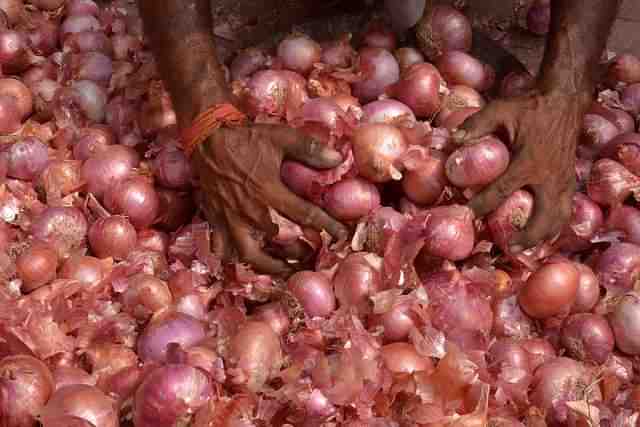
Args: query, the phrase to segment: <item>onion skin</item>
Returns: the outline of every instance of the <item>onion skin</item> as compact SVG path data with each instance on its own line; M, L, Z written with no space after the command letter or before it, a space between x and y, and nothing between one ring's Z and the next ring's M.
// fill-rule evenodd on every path
M413 345L399 342L385 345L381 349L381 356L386 368L395 374L411 374L424 371L428 373L432 372L434 368L430 359L419 354Z
M387 87L397 82L400 77L400 69L396 60L390 52L382 48L366 47L360 50L358 65L359 69L365 76L364 81L353 83L353 94L363 103L369 102L374 100L384 93Z
M356 59L357 54L349 42L350 37L346 37L323 44L323 47L321 55L321 59L322 63L335 67L342 68L347 68L352 66Z
M600 298L600 287L598 279L596 275L590 267L581 263L574 263L579 273L579 279L578 288L575 301L571 311L573 313L583 313L590 312L597 304Z
M54 391L54 379L48 367L41 360L25 355L15 355L4 357L0 362L0 415L2 415L2 425L8 427L34 427L37 423L37 417Z
M396 84L388 88L387 93L410 107L413 112L419 117L430 117L440 110L441 102L440 89L443 84L443 80L441 75L437 68L428 63L416 63L403 71L400 81Z
M450 155L445 166L447 177L451 183L462 188L473 186L483 186L492 182L506 171L509 164L510 155L506 146L500 141L493 137L485 137L477 142L463 146Z
M607 288L618 292L623 291L631 290L638 279L640 272L640 246L629 243L613 243L607 250L603 252L599 258L596 270L600 284Z
M23 283L22 290L26 294L46 284L55 279L58 261L58 257L56 251L47 245L37 244L31 247L16 259L16 271Z
M334 218L344 221L351 221L359 219L365 216L380 206L380 195L378 189L371 183L360 178L347 178L331 186L324 197L324 207Z
M481 92L488 90L495 84L495 71L488 65L483 63L469 54L459 51L449 51L440 56L436 65L442 76L450 85L464 85L475 89Z
M84 215L78 208L62 207L49 207L39 215L32 225L31 232L34 238L38 240L49 244L56 249L58 256L62 259L67 258L71 250L78 248L84 242L87 235L88 225Z
M474 217L472 211L468 207L457 205L450 205L433 208L428 211L430 214L424 231L425 239L424 250L430 255L447 259L453 261L460 261L470 256L474 246L475 240L475 232L473 223Z
M449 94L445 96L442 103L442 107L436 117L435 122L436 126L448 129L456 129L469 117L477 112L485 106L486 102L482 96L474 89L466 86L456 85L449 88Z
M9 135L18 131L21 125L20 113L15 98L5 95L0 95L0 135Z
M621 101L625 109L626 110L633 115L636 116L640 113L640 82L635 84L629 85L624 88L621 93Z
M385 124L370 124L360 127L355 133L352 140L354 157L356 165L361 175L372 182L379 183L387 182L398 178L399 172L396 167L396 164L407 149L407 145L404 136L400 130L393 126Z
M193 177L190 162L182 150L163 150L155 157L152 163L154 174L159 184L167 188L179 190L186 190L190 188Z
M13 97L16 101L21 120L25 119L33 112L33 98L30 90L22 81L12 78L0 79L0 95Z
M635 292L623 296L609 316L609 321L615 337L616 346L624 353L633 356L640 355L640 323L637 318L640 314L640 299Z
M48 425L49 421L61 415L65 415L74 416L86 420L96 427L119 427L118 412L115 402L95 387L82 384L76 384L61 389L55 392L45 407L41 416L44 425Z
M277 50L278 56L282 61L283 66L288 69L299 73L305 75L311 71L314 63L320 62L321 54L322 50L319 44L304 34L293 34L284 39L279 45Z
M613 139L620 134L620 129L613 123L601 115L595 114L587 114L583 120L582 136L581 139L582 143L587 145L596 155Z
M395 50L397 42L395 34L390 29L386 28L380 22L375 22L370 25L368 29L362 37L362 45L369 47L382 48L391 51Z
M166 360L167 350L167 346L171 343L176 343L180 345L184 348L189 348L205 338L205 329L203 324L198 320L190 316L180 313L175 313L165 318L150 323L145 329L138 339L137 346L137 353L142 361L154 361L162 363Z
M90 376L85 370L71 366L59 366L52 373L54 379L56 391L66 386L77 384L83 384L91 386L95 384L95 379Z
M606 206L616 206L622 204L635 190L636 192L640 183L639 178L634 175L618 162L608 159L600 159L593 165L590 178L587 187L587 193L592 200L601 205Z
M340 264L333 279L333 285L335 290L335 294L341 306L352 306L358 309L364 309L368 304L368 298L383 290L384 286L381 271L382 263L382 259L375 254L365 253L353 253L343 260Z
M640 83L640 60L635 55L629 54L622 54L617 56L609 66L608 73L608 78L614 82L622 82L628 84Z
M573 264L566 262L561 262L557 263L546 264L530 276L518 297L519 302L524 311L530 316L536 319L544 319L567 312L568 313L576 298L579 280L579 272Z
M230 345L230 359L234 362L237 369L241 370L246 381L246 386L248 390L255 392L261 389L263 385L278 373L283 363L283 357L279 338L267 323L256 321L248 321L241 325L237 333L232 339Z
M59 272L59 278L77 280L85 287L90 290L97 286L99 286L102 279L106 278L106 268L103 261L91 256L80 256L79 255L68 258L62 266Z
M529 337L534 329L533 321L523 312L519 305L515 296L494 300L493 307L494 320L492 332L498 337L505 337L522 338Z
M416 25L416 32L418 45L422 51L429 59L434 60L444 53L453 50L457 50L467 52L471 50L472 42L472 29L469 20L461 13L453 7L446 5L436 5L424 14L422 20Z
M93 224L89 230L88 240L92 250L95 255L100 258L112 257L117 260L124 260L135 247L137 239L136 230L126 217L115 215L106 218L100 219Z
M232 80L238 80L250 77L251 75L267 66L268 59L268 55L264 50L255 48L249 48L242 51L235 57L230 66L230 74Z
M408 198L415 203L428 206L434 203L439 199L448 183L445 172L445 167L446 157L443 153L431 150L429 157L422 161L416 168L405 171L403 176L402 187Z
M124 309L138 319L145 320L149 318L152 314L169 307L173 299L170 290L165 282L149 274L140 273L133 276L128 279L128 286L122 297L122 301Z
M574 314L568 318L562 328L562 334L561 341L564 346L572 357L585 362L594 362L598 364L604 363L608 358L612 352L614 347L614 338L613 333L606 319L598 314L583 313L585 314Z
M534 198L531 194L523 190L518 190L508 198L492 213L488 217L487 222L493 241L504 251L508 251L509 244L513 235L525 227L533 211Z
M288 280L287 285L290 291L302 306L306 314L312 317L323 317L328 316L334 311L336 306L335 297L330 281L324 274L310 271L304 271L295 274Z
M406 105L398 101L389 99L385 99L371 102L363 106L362 109L364 114L363 118L363 122L368 123L375 123L394 124L415 123L416 119L412 110Z

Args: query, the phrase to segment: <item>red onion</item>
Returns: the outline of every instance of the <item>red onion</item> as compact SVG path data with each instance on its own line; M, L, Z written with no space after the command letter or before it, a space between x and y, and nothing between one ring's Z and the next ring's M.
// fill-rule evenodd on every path
M416 327L416 322L412 313L412 304L397 304L386 312L381 314L372 316L369 322L369 326L383 326L384 338L386 342L406 341L412 329Z
M630 171L634 174L640 173L640 134L633 132L621 134L611 140L601 152L601 156L610 158L618 161Z
M165 361L167 352L167 346L172 343L177 343L186 349L202 340L205 336L205 328L202 322L188 315L180 313L173 313L167 317L149 323L138 339L137 344L137 352L141 360L161 362Z
M547 413L547 420L552 426L567 422L568 410L564 403L581 399L593 402L601 399L598 387L588 387L594 380L593 375L587 367L579 362L565 357L559 357L543 364L534 373L533 390L530 397L532 403Z
M602 227L604 223L604 216L599 206L588 197L581 193L576 193L573 198L572 213L570 221L561 234L558 243L558 247L564 250L574 252L586 250L591 246L591 240Z
M534 328L533 322L521 309L515 296L495 300L493 307L494 320L493 327L493 333L499 337L503 337L524 338L530 336Z
M350 37L344 37L337 40L323 44L321 56L321 61L325 64L339 68L347 68L352 66L356 59L357 53L350 44Z
M122 295L122 301L124 309L138 319L145 320L149 318L152 314L168 307L172 302L172 296L166 283L152 275L140 273L128 278L128 284L127 288Z
M59 277L63 279L71 279L76 280L86 287L90 290L100 285L102 280L107 276L107 268L104 262L95 257L76 255L78 256L73 256L66 260L59 272Z
M407 149L407 144L401 131L391 125L381 124L372 124L359 127L352 138L354 158L360 174L365 178L371 181L380 183L401 178L401 173L398 171L396 163Z
M41 183L46 193L48 201L52 197L64 196L77 191L81 188L84 183L81 176L81 162L76 160L52 160L41 174L40 179Z
M390 52L382 48L366 47L360 50L358 62L358 69L362 73L364 78L362 81L356 82L352 85L354 95L363 103L372 101L376 99L385 92L386 88L399 80L400 76L400 71L398 63Z
M305 271L294 274L288 281L287 285L290 291L302 306L308 316L314 317L318 316L320 317L329 316L335 309L336 304L333 289L329 280L324 274L310 271Z
M457 85L449 88L449 92L445 97L442 103L442 107L437 116L435 122L436 126L451 129L456 129L469 117L477 112L485 106L485 101L479 93L473 89L466 86Z
M305 125L309 126L317 126L324 130L329 130L331 134L340 137L344 133L347 121L343 110L331 98L316 98L310 100L304 104L299 114L298 120Z
M416 27L416 32L419 48L432 60L437 58L444 53L453 50L457 50L466 52L470 50L472 45L472 29L469 20L461 13L453 7L446 5L436 5L429 10L423 17Z
M416 203L427 206L436 202L440 197L448 182L445 173L445 168L446 156L442 153L435 150L431 150L428 156L412 165L405 164L406 170L403 177L402 186L404 192L410 200Z
M619 128L614 124L602 116L595 114L587 114L584 118L582 133L582 140L596 155L614 138L620 133Z
M386 344L381 349L381 356L386 368L395 374L412 374L416 372L427 371L429 374L434 368L430 359L419 354L416 350L414 346L408 343L399 343Z
M501 339L492 344L487 354L488 362L488 366L490 370L499 373L504 369L520 369L528 373L531 371L530 366L529 354L524 349L519 341L512 339Z
M134 227L138 229L143 229L152 225L158 217L160 206L160 200L152 184L145 178L141 176L132 176L113 184L107 191L104 198L105 206L112 214L120 214L126 216Z
M404 47L396 50L394 55L400 67L400 70L402 73L410 67L415 64L425 62L425 58L420 51L414 48L410 47Z
M79 129L77 139L73 147L74 158L84 161L93 156L100 157L98 156L108 151L107 147L115 143L115 137L109 128L100 126ZM123 149L116 149L116 151L120 151L132 153L128 148ZM137 162L133 161L133 165L137 165Z
M248 82L246 92L247 98L246 100L249 112L253 115L264 114L268 114L276 116L285 116L287 111L295 111L307 101L308 97L306 90L306 80L299 75L291 72L268 70L262 70L254 74ZM300 82L298 78L303 79Z
M231 339L229 360L242 373L238 379L252 392L260 390L265 383L276 376L279 372L283 362L283 357L279 338L267 323L256 321L248 321L241 325L235 336Z
M23 18L24 14L24 4L23 0L0 0L0 9L5 14L9 24L14 25L18 23Z
M83 126L91 122L101 123L105 117L105 111L107 104L107 94L105 89L93 81L87 80L79 80L73 82L70 87L66 87L59 90L56 96L56 108L53 110L57 120L64 124L76 126Z
M587 185L587 191L590 198L594 201L601 205L608 206L615 206L620 204L626 200L631 194L638 190L640 183L639 179L618 162L608 159L600 159L593 166L590 179Z
M470 55L464 52L458 51L449 51L440 56L436 65L442 76L450 85L464 85L475 89L479 91L485 91L491 88L495 82L495 72L493 68Z
M551 13L550 0L535 0L529 9L527 16L527 28L533 33L539 35L545 35L549 32L551 17Z
M635 356L640 354L640 330L637 316L640 314L640 300L636 293L629 293L622 297L609 316L609 322L614 333L616 346L624 353Z
M65 11L67 16L76 15L88 15L99 16L100 10L98 4L92 0L68 0L66 6Z
M100 31L84 31L68 35L64 40L63 47L63 52L72 52L76 53L91 52L99 52L106 55L114 55L115 59L119 59L114 52L114 46L116 38L114 34L114 41L108 38L104 32Z
M525 285L520 292L518 299L523 310L530 316L537 319L544 319L564 313L568 313L576 298L577 294L579 279L579 273L577 269L573 264L566 262L558 262L544 265L530 276Z
M92 251L97 257L102 258L111 257L117 260L121 260L126 259L129 254L136 246L136 230L126 217L116 215L100 219L93 223L89 230L88 240Z
M140 161L139 155L132 149L128 147L118 145L114 145L107 148L97 156L92 157L85 162L83 166L83 177L87 183L87 191L94 194L97 198L102 198L106 191L117 183L129 177L132 173L133 168L137 167Z
M190 194L186 193L181 193L167 189L157 188L156 190L160 199L160 216L158 217L157 226L161 227L166 230L172 231L189 222L195 210L194 201Z
M119 427L118 410L114 401L103 393L96 387L82 384L77 384L61 388L54 393L42 412L41 417L42 423L47 426L57 418L63 415L68 416L74 416L85 420L89 422L95 427Z
M306 166L304 164L294 161L285 160L282 164L281 169L281 179L290 190L296 194L302 197L313 200L318 191L319 184L318 184L320 173L316 170Z
M353 306L357 308L363 308L368 306L368 298L383 290L383 283L381 271L382 265L382 259L375 254L367 253L355 253L346 257L340 264L333 279L333 284L336 296L342 306Z
M51 11L57 9L62 6L65 2L65 0L31 0L31 3L36 7L43 10L47 10Z
M509 246L510 241L514 234L524 229L532 213L534 201L533 196L529 193L523 190L518 190L508 198L492 213L487 217L487 223L493 240L503 251L507 251Z
M433 256L444 258L453 261L458 261L466 258L470 255L474 247L475 235L473 222L474 216L471 210L465 206L457 205L450 205L433 208L428 211L430 215L427 220L424 232L425 240L424 248L427 253Z
M489 136L475 142L464 146L452 153L447 160L446 165L446 174L450 182L459 187L482 186L489 184L505 172L508 166L510 156L507 148L499 139Z
M280 336L283 336L287 334L290 326L289 318L285 308L280 302L273 302L258 307L254 314L255 319L266 323L271 327L274 332Z
M282 62L283 67L304 75L310 72L314 64L320 62L321 52L321 48L319 44L307 36L299 33L287 36L278 46L277 53Z
M66 386L78 384L83 384L91 386L95 385L95 379L84 370L73 366L59 366L53 371L53 375L56 391Z
M395 34L381 23L379 21L371 24L362 36L362 44L368 47L381 48L393 51L396 47L397 40Z
M42 286L55 279L58 260L56 251L47 245L41 244L34 244L16 259L16 269L18 276L22 281L22 289L23 293L28 293Z
M85 216L81 211L75 208L67 207L49 207L38 216L32 224L31 231L33 238L43 242L49 243L57 251L59 258L67 258L70 252L75 249L79 248L84 241L87 234L88 226Z
M602 364L607 360L614 348L614 338L613 333L606 319L600 315L587 313L575 314L568 318L562 328L562 344L572 357L585 362L594 362L598 364Z
M613 290L622 291L631 290L638 279L640 272L640 246L629 243L614 243L605 251L600 255L596 269L596 272L601 285Z
M621 101L627 111L636 117L640 112L640 83L629 85L622 90L621 95Z
M55 96L61 86L58 82L48 79L44 79L34 83L30 87L33 93L35 118L38 120L50 120L53 116L53 112Z
M571 310L572 313L577 313L590 312L597 304L600 298L600 285L597 277L591 268L584 264L578 263L574 263L579 273L578 288L574 304Z
M635 131L636 127L634 118L627 112L621 109L608 107L596 102L593 103L589 113L599 115L605 118L617 126L621 133L623 134Z
M640 83L640 60L634 54L621 54L616 56L609 66L608 73L608 78L615 82L622 82L628 84Z
M411 108L418 117L430 117L439 111L441 104L440 89L443 84L443 80L438 70L432 65L428 63L418 63L411 66L403 72L402 76L399 82L388 88L387 93L391 96L396 98Z
M6 95L0 95L0 135L8 135L17 131L22 124L16 99Z
M33 108L33 101L31 92L27 86L19 80L12 78L0 79L0 95L13 97L16 100L19 113L22 120L26 119L32 112Z
M69 15L62 23L60 30L60 37L63 41L67 36L71 34L89 31L97 31L101 30L101 24L94 16L87 14L81 14L77 15Z
M553 346L547 340L540 338L532 338L523 340L521 344L523 349L529 354L529 362L531 370L535 371L540 365L556 358L556 352Z
M334 218L344 221L350 221L359 219L365 216L380 206L380 195L377 188L371 183L360 178L347 178L331 186L324 197L324 207Z
M32 427L36 425L38 416L54 390L54 380L48 367L42 362L34 357L23 355L11 355L3 358L0 362L0 410L3 426L10 427Z
M33 64L33 54L29 51L28 39L25 33L9 30L4 30L0 32L0 62L5 72L18 73L23 72Z
M632 244L640 245L640 211L637 209L630 206L622 206L611 210L606 221L606 228L609 230L617 230L625 233L625 241Z
M165 233L161 231L153 229L148 229L139 231L137 237L137 248L152 251L158 252L163 254L167 252L169 244L169 236Z
M93 51L74 54L70 54L70 60L66 62L68 79L73 80L89 80L103 85L107 85L111 78L113 71L113 66L111 58L100 52Z
M44 56L48 56L54 53L58 48L58 24L52 20L49 20L47 16L34 14L32 17L33 22L30 24L31 28L27 35L29 45L35 54Z
M512 97L521 96L533 89L535 82L535 78L527 71L519 72L514 71L506 75L503 79L500 85L500 97Z
M230 66L231 80L238 80L250 77L254 73L262 69L266 68L269 59L268 55L264 50L256 48L249 48L239 52L239 53L232 62Z
M32 180L38 177L45 168L49 159L47 146L37 138L33 137L26 137L16 142L9 147L8 154L8 176L25 180Z
M187 365L177 364L171 364L154 369L146 378L135 394L134 407L134 423L136 427L170 427L196 413L198 409L206 405L208 401L214 397L214 392L208 376L202 371Z
M415 123L416 119L412 110L406 105L398 101L388 99L383 100L374 101L363 106L362 110L364 111L363 122L368 123L402 124L407 123L411 124Z

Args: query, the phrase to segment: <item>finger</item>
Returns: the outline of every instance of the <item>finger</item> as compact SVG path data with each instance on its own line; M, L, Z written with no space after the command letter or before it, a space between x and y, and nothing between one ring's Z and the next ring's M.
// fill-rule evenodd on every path
M314 253L311 247L306 243L300 240L282 245L279 244L274 246L270 252L279 257L285 259L298 261L302 263L307 262Z
M255 270L263 273L279 275L286 275L292 272L292 268L283 261L270 256L265 253L256 239L252 235L254 230L246 223L236 217L232 219L227 218L230 234L235 243L239 254L242 261L251 265Z
M496 101L484 109L468 118L464 122L453 135L454 140L459 143L466 143L483 137L496 132L500 128L504 125L505 121L502 107L500 103Z
M517 162L514 162L505 173L490 185L472 198L468 205L474 212L477 217L483 217L497 208L514 192L520 189L526 184L523 180L522 175L518 173Z
M320 208L305 200L297 196L283 186L281 190L276 193L275 197L279 212L281 212L290 219L299 225L305 227L309 227L319 231L326 231L338 240L348 237L348 231L346 227L338 221L333 218Z
M517 253L530 248L543 241L549 240L556 236L562 229L569 219L571 214L571 202L570 198L563 198L559 201L557 196L550 197L543 186L535 186L531 188L534 190L535 200L533 214L522 231L517 232L512 238L510 244L510 252Z

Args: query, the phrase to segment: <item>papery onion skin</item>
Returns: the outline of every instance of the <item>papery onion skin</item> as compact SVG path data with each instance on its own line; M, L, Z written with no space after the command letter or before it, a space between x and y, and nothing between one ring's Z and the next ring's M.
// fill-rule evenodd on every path
M613 333L606 319L598 314L583 313L585 314L574 314L568 318L562 328L562 343L572 357L585 362L591 361L600 364L604 363L610 355L614 347L614 338Z
M526 313L530 316L537 319L544 319L567 312L568 313L576 298L579 280L579 272L573 264L566 262L558 262L545 265L531 275L523 288L520 292L518 299L521 306Z
M37 138L33 137L27 137L11 145L8 151L8 176L24 180L31 180L38 177L46 167L49 160L47 146Z
M440 91L443 84L443 79L437 68L428 63L416 63L403 71L400 81L387 89L387 93L410 107L417 117L430 117L439 111L441 104L441 100Z
M575 267L578 269L579 277L578 288L575 301L571 311L573 313L581 313L590 312L597 304L600 298L600 287L598 279L596 275L590 267L581 263L575 263Z
M311 71L314 63L320 62L321 54L322 50L319 44L304 34L292 34L284 39L278 46L277 50L278 56L282 61L284 68L297 72L304 75Z
M8 135L18 131L22 123L20 116L20 112L15 98L5 95L0 95L0 135Z
M341 68L347 68L353 65L357 55L357 53L350 44L348 38L344 38L337 40L325 43L324 42L320 60L325 64Z
M609 158L618 161L630 171L635 174L640 173L640 134L632 132L618 134L618 136L609 141L602 151L600 156Z
M492 344L487 355L489 370L499 373L503 368L512 368L521 369L526 372L530 372L530 362L528 354L521 345L520 341L513 339L501 339Z
M424 248L426 252L433 256L444 258L453 261L460 261L470 256L474 246L475 240L475 232L473 223L474 215L472 211L467 207L459 205L451 205L433 208L428 211L430 215L428 219L424 232L425 236L425 244Z
M493 68L470 55L464 52L458 51L448 51L441 55L437 61L436 65L442 76L450 85L463 85L468 86L482 92L491 88L495 82L495 72Z
M417 168L405 171L403 175L402 185L404 192L411 201L423 205L428 206L434 203L439 199L448 183L445 171L446 156L440 152L432 150L428 158L423 161Z
M587 114L583 120L582 136L581 139L582 143L587 145L594 153L596 155L613 139L620 134L620 129L613 123L601 115L595 114Z
M297 273L290 277L287 283L290 292L295 296L297 300L302 306L306 314L312 317L318 316L322 317L330 315L334 311L336 306L335 297L331 283L327 277L323 273L307 271Z
M486 102L480 94L472 88L460 85L456 85L449 88L449 93L444 97L441 108L436 117L435 122L436 126L451 129L456 129L469 117L477 112L485 106Z
M39 215L32 225L31 232L34 238L44 242L48 243L55 248L60 258L67 258L71 250L78 248L84 241L87 235L88 227L86 218L82 212L78 208L64 207L49 207Z
M591 240L602 227L604 223L604 216L599 206L588 197L582 193L576 193L573 198L572 211L571 219L559 237L558 247L564 250L575 252L589 249L591 245Z
M533 211L534 198L529 192L522 190L518 190L508 198L492 213L488 216L487 223L493 240L503 251L507 251L511 239L515 233L523 229L526 225Z
M406 304L395 306L385 313L372 316L369 321L371 325L379 325L383 327L384 331L384 336L385 342L391 342L406 341L409 336L411 330L416 327L416 323L411 314L411 306Z
M334 218L344 221L353 221L365 216L380 206L380 195L378 190L375 185L360 178L347 178L331 186L324 197L324 207Z
M2 418L2 425L8 427L32 427L36 425L38 415L54 391L54 379L48 367L41 360L25 355L11 355L0 360L0 414Z
M499 337L504 337L523 338L531 336L534 329L533 321L523 312L518 303L516 295L511 297L498 299L494 301L493 306L494 320L492 332Z
M235 336L231 339L230 348L230 357L237 369L242 371L246 380L246 387L251 391L259 391L263 385L278 373L283 362L282 350L278 337L268 324L260 321L248 321L241 325Z
M416 372L427 371L429 374L434 368L430 359L419 354L413 345L399 342L385 345L381 349L381 357L386 367L394 374L412 374Z
M387 124L408 123L415 123L416 119L412 110L407 106L401 102L389 99L372 101L362 107L364 115L362 120L366 123L383 123Z
M593 165L591 173L590 179L587 185L587 193L591 199L603 206L615 206L621 204L635 191L637 191L640 182L639 178L634 175L618 162L608 159L600 159Z
M363 103L369 102L374 100L384 93L387 87L397 82L400 77L400 69L396 60L390 52L382 48L366 47L360 50L359 61L359 69L366 77L363 81L354 83L353 86L353 93Z
M106 277L106 269L103 261L97 258L89 256L82 256L78 255L68 258L62 266L59 272L59 277L62 278L76 280L89 289L100 285L101 280Z
M376 255L368 253L353 253L343 260L337 270L333 280L333 285L335 290L335 294L341 306L352 306L362 310L367 306L369 297L374 295L384 289L384 285L381 272L382 263L382 259Z
M472 44L472 29L469 20L460 12L451 6L445 5L436 5L424 14L422 20L416 25L416 32L418 45L424 54L430 59L436 59L445 52L453 50L459 50L465 52L470 51Z
M72 15L67 17L63 22L60 28L60 37L62 41L67 35L87 31L96 31L101 30L101 24L94 16L86 14L79 15Z
M88 240L92 251L97 257L102 258L111 257L117 260L121 260L126 259L130 252L135 248L137 238L135 229L126 217L115 215L95 221L89 230Z
M446 169L447 177L451 183L462 188L473 186L483 186L492 182L506 171L509 164L510 155L506 146L496 138L492 137L487 137L476 142L464 146L459 149L450 155L446 164Z
M356 165L361 175L365 178L373 182L380 183L387 182L397 177L398 172L396 163L407 149L407 144L403 134L400 130L393 126L385 124L371 124L360 127L355 133L352 140L354 157Z
M97 387L81 384L77 384L68 386L56 391L48 402L41 415L41 418L44 425L48 425L49 420L53 420L63 414L84 419L96 427L119 427L117 407L114 400L104 394Z
M601 255L597 263L596 271L600 284L605 287L617 291L624 291L631 290L634 286L640 274L640 247L634 244L622 242L613 244L605 251Z
M170 290L165 282L149 274L140 273L128 278L128 286L122 296L122 301L124 309L138 319L145 320L152 314L169 307L173 299Z
M138 339L137 346L137 352L142 361L150 361L162 362L166 361L167 347L170 343L176 343L181 345L182 347L187 348L201 341L205 336L205 328L202 322L190 316L180 313L175 313L166 318L151 322L145 329Z
M609 316L609 321L615 336L616 347L626 354L634 356L640 355L640 321L637 320L640 315L640 299L637 293L633 292L622 297Z
M33 112L33 99L31 91L24 83L19 80L12 78L0 79L0 95L10 96L16 99L18 111L19 111L21 119L25 119Z
M76 384L95 385L95 380L89 373L82 369L71 366L59 366L52 373L54 379L56 391L63 387Z
M22 254L16 260L16 271L23 283L21 290L25 293L30 292L46 284L55 278L58 261L58 257L56 251L47 245L37 244L31 247Z

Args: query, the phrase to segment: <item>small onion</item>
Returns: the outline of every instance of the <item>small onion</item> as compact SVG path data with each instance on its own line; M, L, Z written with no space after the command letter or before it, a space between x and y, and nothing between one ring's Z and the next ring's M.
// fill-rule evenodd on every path
M319 44L304 34L292 34L285 38L278 46L277 52L279 57L282 61L283 66L286 68L304 75L311 71L314 63L320 62L321 52L321 48Z
M435 122L436 126L451 129L456 129L469 117L477 112L484 107L486 102L478 92L471 88L466 86L457 85L449 88L449 92L445 97L442 103L442 107L438 113Z
M88 240L93 253L100 258L112 257L117 260L121 260L126 259L129 254L136 246L136 230L126 217L116 215L100 219L93 223L89 230Z
M328 190L324 197L324 207L334 218L344 221L350 221L359 219L365 216L380 206L380 195L378 190L375 185L360 178L347 178L331 186Z
M85 161L91 157L101 155L107 151L107 147L115 143L115 137L109 128L102 126L95 126L93 127L80 129L78 133L77 138L73 147L74 159Z
M541 365L555 358L556 358L556 351L549 341L542 338L531 338L521 341L522 348L529 354L529 362L531 370L534 371Z
M271 327L274 332L280 336L287 334L290 326L289 318L284 306L279 302L272 302L258 307L254 314L255 319L266 323Z
M133 176L113 184L107 191L104 198L105 206L112 214L120 214L126 216L134 227L138 229L144 229L152 225L159 215L160 201L158 196L152 184L146 178L139 176Z
M387 49L387 50L392 51L395 49L397 42L395 34L389 29L384 27L383 23L377 22L373 22L362 36L362 43L364 46Z
M46 284L55 279L58 260L57 254L55 250L47 245L41 244L34 244L16 259L16 269L18 276L23 281L22 290L26 294Z
M500 85L500 96L504 98L521 96L533 89L535 84L535 79L529 72L523 71L525 72L511 72L504 77Z
M149 318L152 314L168 307L171 303L173 298L167 284L163 281L149 274L140 273L128 278L128 287L122 295L123 309L138 319L145 320Z
M572 357L585 362L590 361L600 364L604 363L608 358L612 352L614 347L614 338L613 333L606 319L600 315L587 313L575 314L568 318L562 328L562 334L561 341L564 346Z
M574 263L579 273L579 277L578 288L574 304L571 310L572 313L577 313L590 312L597 304L600 298L600 287L598 279L596 275L590 267L584 264L578 263Z
M509 160L510 156L507 148L501 141L494 137L488 136L476 142L464 146L452 153L447 160L446 165L446 170L447 178L455 185L463 188L473 186L483 186L492 182L506 171L509 164Z
M613 61L609 66L608 71L608 77L615 82L622 82L628 84L640 83L640 59L634 55L630 54L622 54L615 57Z
M487 223L494 242L504 251L508 251L509 244L513 235L523 229L526 225L533 211L534 198L531 194L523 190L518 190L508 198L492 213L488 216Z
M587 185L587 193L591 199L601 205L608 206L615 206L620 204L626 200L631 194L640 188L640 179L634 175L618 162L608 159L602 159L593 164L590 179Z
M417 352L414 346L408 343L393 343L385 345L381 349L381 355L383 362L388 370L395 374L411 374L418 372L427 371L429 374L434 368L432 362L428 357L422 356Z
M87 14L83 14L79 15L72 15L67 17L62 23L60 30L60 37L63 41L67 35L88 31L96 31L101 30L101 24L94 16Z
M381 273L382 259L375 254L365 253L354 253L346 257L340 264L333 279L333 284L335 291L335 295L342 306L353 306L357 308L364 308L368 302L368 298L383 290L383 282Z
M7 95L0 95L0 135L7 135L12 134L19 130L22 123L21 117L17 102L15 98Z
M629 243L640 245L640 210L630 206L621 206L610 211L606 221L606 226L607 230L616 230L624 232L625 236L624 240Z
M471 255L475 241L475 234L473 222L474 216L471 210L467 207L459 205L451 205L433 208L428 211L430 215L427 220L424 232L425 240L424 250L430 255L447 259L453 261L458 261L466 258Z
M361 102L369 102L377 98L384 93L387 87L397 82L400 77L400 71L399 66L396 60L390 52L382 48L366 47L360 50L358 65L360 72L362 72L365 78L361 81L354 83L353 88L354 95L359 98Z
M38 177L46 167L49 160L48 153L48 147L41 141L37 138L33 137L26 137L11 145L8 151L8 176L25 180L32 180Z
M0 0L0 9L5 14L9 24L13 25L18 23L22 19L24 15L24 4L23 0Z
M470 55L464 52L458 51L448 51L439 57L436 65L442 76L450 85L464 85L475 89L482 92L491 88L495 82L495 72L493 68Z
M443 80L439 71L432 65L428 63L416 63L404 71L399 82L388 88L387 92L391 96L396 98L411 108L418 117L430 117L439 111L441 104L440 89L443 84Z
M616 347L626 354L635 356L640 355L640 323L637 316L640 316L640 299L636 293L630 293L622 297L609 316L609 321L615 336Z
M16 99L18 111L22 120L26 119L33 111L33 99L31 91L24 83L19 80L12 78L0 79L0 95L12 97Z
M637 175L640 171L640 133L630 132L628 133L621 134L611 140L604 148L601 153L601 157L607 157L618 161L632 173Z
M86 237L88 229L88 225L84 215L78 208L64 207L49 207L39 215L32 225L31 232L34 238L40 241L48 243L55 248L60 258L67 258L71 251L80 247Z
M83 177L87 184L87 191L94 194L97 198L102 198L105 193L117 183L125 179L131 175L133 168L137 167L140 161L139 155L131 148L119 145L114 145L107 148L98 155L92 157L85 162L83 166Z
M361 126L355 133L352 140L354 157L356 165L361 175L365 178L371 181L380 183L389 181L393 179L399 179L401 175L397 168L396 164L407 148L407 144L401 131L393 126L384 124L371 124L369 125Z
M59 272L59 278L77 280L81 284L90 290L100 285L102 280L107 277L107 270L104 262L95 257L77 255L68 258L62 266Z
M288 280L287 285L290 291L302 306L308 316L314 317L317 316L321 317L328 316L336 309L335 296L330 281L324 274L310 271L303 271L295 274Z
M76 15L89 15L98 16L100 12L100 9L97 3L92 0L71 0L67 2L65 11L66 11L67 16Z
M631 290L640 276L640 246L629 243L614 243L605 251L600 256L595 270L601 285L609 289L620 291Z
M566 262L559 262L545 265L531 275L520 292L518 299L521 306L526 313L530 316L537 319L544 319L567 312L568 313L576 298L579 280L579 273L577 269L573 264Z
M561 234L558 243L558 247L564 250L575 252L588 249L591 245L591 240L602 227L604 223L604 216L600 207L585 195L581 193L576 193L573 198L572 211L571 219Z
M83 384L75 384L60 389L55 392L44 409L41 415L42 422L46 426L58 417L62 415L69 416L74 416L86 420L96 427L119 427L118 411L114 400L107 396L96 387Z
M340 68L347 68L353 65L356 59L357 53L350 44L348 38L341 38L341 39L330 42L323 45L321 56L321 61L325 64Z
M166 360L167 352L167 347L172 343L180 344L183 348L188 348L205 338L205 328L202 322L188 315L180 313L174 313L163 319L150 322L137 340L137 352L142 361L151 361L162 362Z
M445 172L445 168L446 156L442 153L435 150L431 150L430 155L425 159L416 164L414 168L407 168L403 176L402 185L404 192L410 200L416 203L427 206L433 204L439 199L448 183Z
M157 179L159 184L167 188L179 190L185 190L191 187L192 175L191 164L182 150L163 150L153 159L152 164L154 175Z
M582 132L582 142L587 145L594 153L598 153L614 138L620 133L620 129L616 125L600 115L594 114L587 114L584 118Z
M416 33L419 47L428 58L434 60L444 53L453 50L457 50L465 52L470 51L472 44L472 29L469 20L460 12L451 6L445 5L436 5L426 12L421 20L416 27Z
M66 386L77 384L83 384L91 386L95 385L95 380L89 373L82 369L71 366L59 366L52 372L56 391Z
M399 124L413 124L416 120L414 113L408 106L398 101L388 99L371 102L363 106L362 110L364 114L362 121L368 123Z

